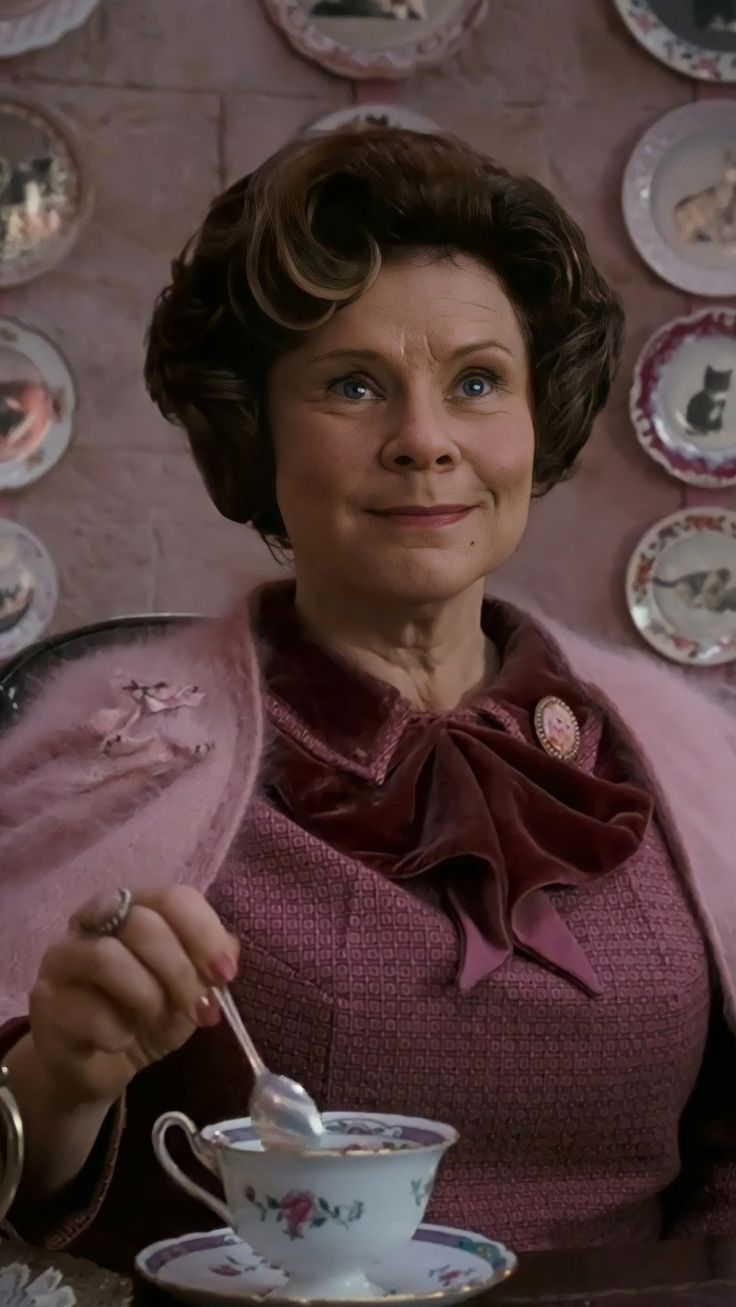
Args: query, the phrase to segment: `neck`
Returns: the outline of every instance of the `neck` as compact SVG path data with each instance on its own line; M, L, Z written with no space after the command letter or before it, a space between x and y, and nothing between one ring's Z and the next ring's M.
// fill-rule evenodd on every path
M297 575L296 607L312 638L361 672L392 686L417 709L429 712L449 712L497 675L498 653L481 628L483 580L447 602L414 605L384 597L342 592Z

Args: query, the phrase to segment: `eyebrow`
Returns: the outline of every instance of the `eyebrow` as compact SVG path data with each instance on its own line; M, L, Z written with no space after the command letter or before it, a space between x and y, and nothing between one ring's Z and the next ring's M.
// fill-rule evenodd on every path
M374 360L381 360L384 356L378 351L370 349L353 348L351 349L339 349L316 356L310 361L310 365L333 359L345 359L353 357ZM482 340L461 346L452 352L449 357L450 361L486 349L498 349L510 357L514 358L513 351L499 341L493 340Z

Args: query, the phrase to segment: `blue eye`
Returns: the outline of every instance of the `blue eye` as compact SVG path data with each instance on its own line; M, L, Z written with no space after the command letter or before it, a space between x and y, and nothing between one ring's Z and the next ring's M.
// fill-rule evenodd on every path
M359 376L347 376L338 379L331 383L329 389L340 397L353 402L362 400L373 393L370 385L366 379Z
M469 373L459 383L464 397L474 399L483 398L492 393L498 383L496 379L492 379L484 373Z

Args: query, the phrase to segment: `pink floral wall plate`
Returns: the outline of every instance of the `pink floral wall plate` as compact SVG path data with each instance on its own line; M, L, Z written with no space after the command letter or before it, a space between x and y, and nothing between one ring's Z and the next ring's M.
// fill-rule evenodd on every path
M468 31L484 17L488 0L261 0L268 14L300 53L338 74L350 78L395 78L409 75L414 69L434 65L449 57L460 47Z
M736 82L736 0L614 0L619 13L637 41L654 56L674 69L691 77L711 81Z
M378 1297L360 1300L363 1304L393 1302L399 1306L421 1307L430 1302L445 1307L484 1292L511 1276L518 1265L515 1255L499 1243L473 1233L436 1225L421 1225L409 1244L371 1270L372 1278L382 1291ZM261 1258L229 1229L200 1234L195 1233L153 1244L138 1255L135 1268L139 1275L167 1294L192 1304L249 1304L266 1302L273 1307L285 1307L289 1303L287 1277Z
M630 413L639 441L647 453L674 477L691 484L711 488L736 485L736 309L717 307L672 320L655 333L645 345L636 364L630 396Z
M626 596L631 617L641 636L660 654L675 662L689 666L712 667L736 661L736 513L720 509L688 508L659 521L642 538L631 557L626 578Z
M0 518L0 663L13 656L39 639L53 618L58 598L58 584L55 566L46 548L28 529L8 519Z
M0 318L0 492L23 489L49 472L67 450L73 435L77 400L76 384L66 361L57 346L38 331L12 318Z

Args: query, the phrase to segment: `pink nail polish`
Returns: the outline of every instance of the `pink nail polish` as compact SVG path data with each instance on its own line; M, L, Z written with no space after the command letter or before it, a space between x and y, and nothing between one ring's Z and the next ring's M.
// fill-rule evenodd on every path
M237 964L232 957L226 954L223 954L211 964L211 971L216 984L229 984L234 978L237 973Z
M198 1026L205 1028L213 1027L219 1024L221 1014L218 1003L212 998L206 994L198 998L195 1008L195 1019Z

